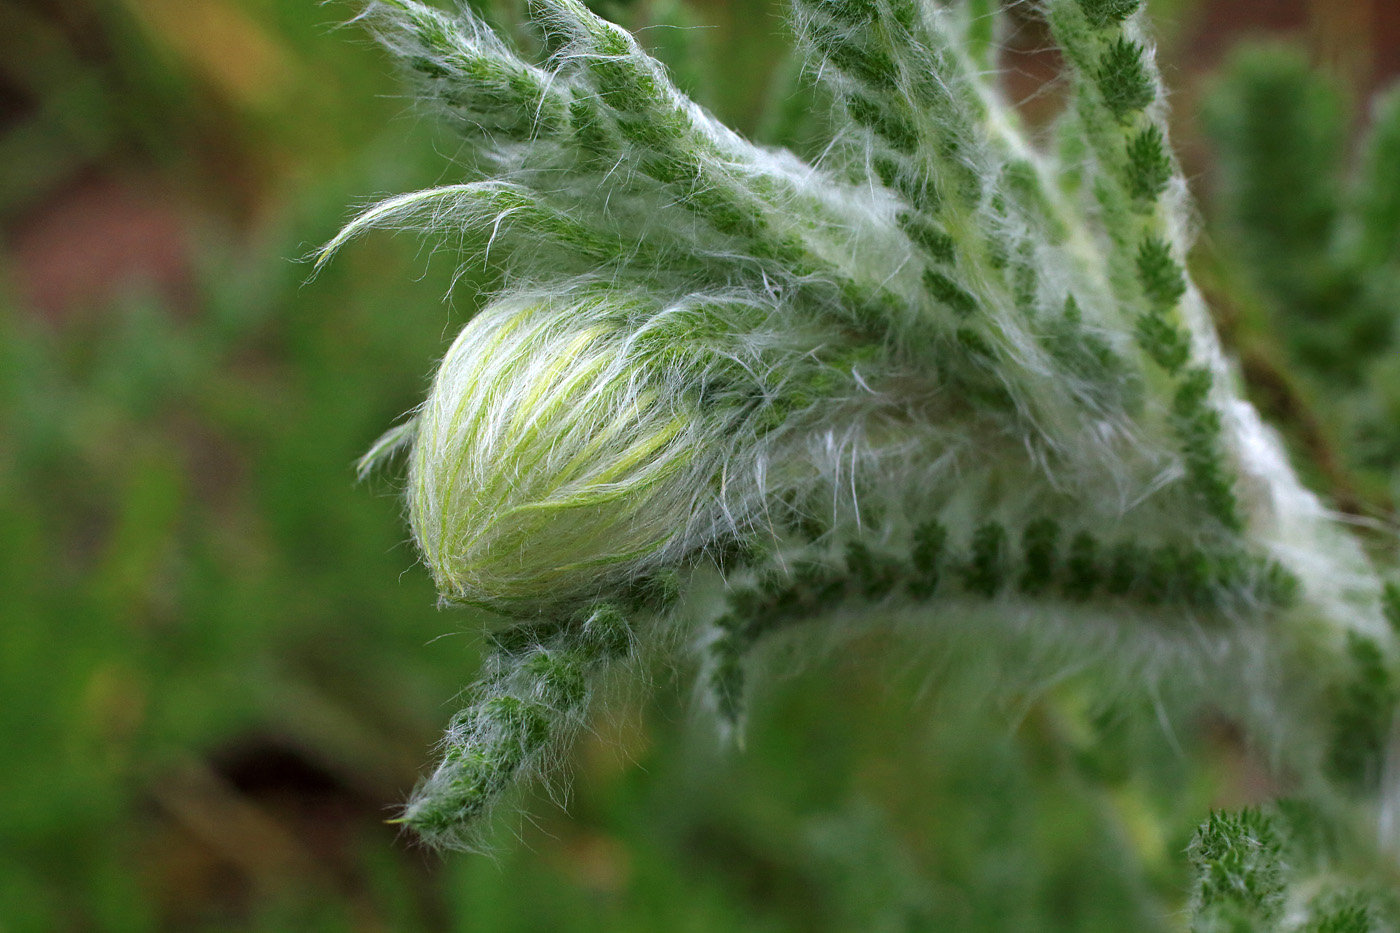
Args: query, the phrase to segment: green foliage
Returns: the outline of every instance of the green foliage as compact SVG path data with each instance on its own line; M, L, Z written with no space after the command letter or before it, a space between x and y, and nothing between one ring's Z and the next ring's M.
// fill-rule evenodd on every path
M1025 567L1018 585L1023 592L1037 594L1045 590L1053 581L1059 532L1059 526L1053 519L1043 518L1029 523L1022 534L1023 561Z
M1252 282L1295 325L1284 328L1292 357L1309 370L1341 383L1353 380L1359 363L1379 353L1391 341L1391 315L1365 284L1375 258L1364 259L1345 243L1349 199L1359 206L1372 200L1367 192L1373 183L1360 177L1354 195L1347 198L1342 163L1347 111L1339 88L1310 68L1302 55L1285 47L1252 47L1236 52L1206 109L1206 121L1220 157L1220 205L1243 250Z
M1148 238L1141 243L1137 256L1137 274L1142 288L1148 299L1156 309L1171 309L1185 293L1187 288L1182 267L1174 259L1167 243L1155 238Z
M1087 19L1097 28L1107 28L1122 22L1136 12L1142 4L1142 0L1080 0L1079 4Z
M19 929L209 927L232 921L256 929L348 925L342 894L309 881L320 855L301 857L304 844L244 853L235 834L271 824L282 837L312 835L276 794L307 800L295 781L268 789L230 784L239 760L292 760L322 788L317 818L350 832L342 858L389 888L408 883L403 866L373 854L394 845L377 804L348 823L337 808L357 809L358 786L372 795L403 793L392 762L404 744L419 745L439 726L435 692L454 690L459 667L477 662L474 649L422 651L443 630L429 582L416 573L399 580L403 556L366 541L395 533L399 512L392 500L354 487L351 463L381 422L406 407L418 387L411 359L439 350L435 308L446 280L435 274L419 284L361 282L366 266L354 261L323 276L314 296L302 289L304 270L284 260L303 246L296 235L280 237L244 256L213 251L194 286L200 313L191 319L155 296L133 296L63 324L43 320L10 296L0 302L4 340L0 519L7 611L20 623L0 626L0 727L17 744L0 767L5 785L23 796L0 808L0 914ZM393 154L372 152L357 170L399 185L424 178L399 144ZM335 224L345 192L310 190L299 207L310 223ZM219 900L203 886L229 873L255 890L281 889L284 894ZM377 910L398 925L417 925L412 899L379 896ZM200 814L225 806L220 836L199 836ZM363 257L369 267L410 260L394 249ZM167 892L176 877L190 879L187 893Z
M1253 46L1236 53L1209 99L1205 116L1219 159L1216 205L1234 270L1249 288L1240 305L1250 308L1244 326L1273 328L1287 372L1280 380L1298 416L1328 425L1326 443L1337 448L1326 455L1349 472L1350 496L1389 507L1398 439L1392 417L1397 397L1390 352L1395 343L1394 310L1400 292L1395 161L1399 107L1395 90L1378 96L1354 161L1346 159L1349 116L1346 98L1336 82L1310 68L1302 53L1283 46Z
M1227 527L1239 527L1242 520L1238 514L1236 498L1227 475L1223 471L1220 447L1222 427L1220 413L1208 403L1214 380L1212 374L1204 368L1192 368L1184 374L1172 402L1173 414L1176 429L1182 440L1186 464L1193 486L1215 518Z
M971 316L977 309L976 298L947 275L935 269L926 269L922 280L933 298L949 308L955 314L962 317Z
M1097 86L1105 105L1120 122L1125 122L1144 109L1155 99L1156 93L1151 79L1143 63L1144 48L1133 40L1119 37L1103 54L1096 73Z
M1066 564L1065 594L1072 600L1085 600L1093 593L1101 578L1102 572L1098 559L1099 548L1097 539L1087 531L1080 531L1073 538Z
M1005 551L1007 544L1007 534L1001 523L989 522L979 526L975 531L972 538L969 557L963 569L964 584L969 591L987 597L994 596L1003 584L1006 572L1005 563Z
M1316 933L1365 933L1390 929L1397 918L1395 895L1382 884L1356 884L1341 880L1332 872L1336 840L1319 833L1327 818L1314 808L1287 799L1263 809L1249 808L1235 812L1214 812L1198 830L1188 850L1196 873L1192 901L1191 929L1202 933L1288 929ZM1304 903L1289 900L1293 891L1307 892Z
M1257 47L1237 51L1206 111L1207 124L1219 148L1222 182L1231 220L1244 234L1260 284L1289 302L1303 300L1308 290L1326 279L1322 268L1337 218L1339 174L1345 124L1345 110L1339 89L1312 69L1298 52L1285 47Z
M952 265L956 257L956 242L952 236L911 212L903 212L899 218L900 226L909 237L929 254L934 261ZM939 290L957 296L957 286L944 278L936 286ZM935 285L930 283L930 290L934 289ZM950 303L947 299L940 299Z
M1189 335L1159 313L1147 312L1137 320L1136 335L1145 352L1163 369L1172 374L1180 372L1190 358Z
M947 543L947 528L935 521L923 523L915 529L913 548L911 554L915 575L910 584L911 591L916 597L925 598L936 592L940 581Z
M1356 246L1356 263L1366 269L1384 268L1388 263L1392 271L1400 260L1400 182L1395 167L1400 161L1400 87L1395 87L1377 97L1372 108L1370 133L1365 143L1357 179L1352 194L1361 230L1360 241Z
M1374 790L1381 778L1397 695L1391 672L1375 640L1354 634L1348 640L1348 650L1354 669L1351 679L1341 689L1335 700L1336 708L1330 759L1330 765L1337 778L1356 793Z
M1128 187L1134 198L1146 202L1153 201L1162 193L1170 179L1173 171L1161 129L1151 124L1130 140L1127 146L1127 161Z
M1268 930L1282 911L1286 884L1281 858L1283 845L1273 817L1257 809L1248 809L1235 813L1215 812L1199 829L1188 850L1196 875L1192 896L1194 932Z

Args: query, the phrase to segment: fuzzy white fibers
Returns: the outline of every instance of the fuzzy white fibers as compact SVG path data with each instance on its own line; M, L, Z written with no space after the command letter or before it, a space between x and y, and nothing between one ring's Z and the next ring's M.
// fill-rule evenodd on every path
M561 309L546 302L525 298L497 301L466 325L447 353L420 414L411 463L409 510L414 534L444 598L503 609L574 599L614 576L611 570L665 552L686 526L674 519L693 510L697 472L704 472L713 459L693 417L657 386L650 373L618 348L626 337L617 326L589 316L589 306Z
M791 487L795 476L773 467L776 449L793 433L788 420L801 423L801 410L832 402L857 375L813 359L809 348L784 349L791 338L758 326L772 310L734 299L696 297L669 306L632 294L565 291L500 297L463 328L442 361L429 396L416 417L408 494L410 520L415 537L444 599L517 614L578 603L744 529L776 488Z

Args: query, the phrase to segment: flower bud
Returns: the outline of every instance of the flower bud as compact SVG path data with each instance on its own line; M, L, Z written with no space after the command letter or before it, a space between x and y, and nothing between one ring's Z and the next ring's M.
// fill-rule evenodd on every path
M637 340L617 299L597 297L571 301L515 297L499 299L466 325L443 359L430 395L419 413L410 473L409 512L414 535L444 599L510 612L529 612L586 597L684 551L699 501L714 494L705 477L715 467L717 453L703 439L696 398L664 387L677 374L647 355L648 342Z

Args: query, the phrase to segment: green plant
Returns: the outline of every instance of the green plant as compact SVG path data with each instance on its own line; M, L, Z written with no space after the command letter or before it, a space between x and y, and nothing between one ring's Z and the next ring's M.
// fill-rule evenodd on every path
M1400 156L1400 89L1378 94L1353 164L1345 156L1349 120L1345 94L1335 82L1312 70L1297 51L1283 46L1251 45L1236 51L1207 101L1206 124L1218 154L1220 183L1217 198L1224 231L1239 247L1239 273L1231 291L1244 296L1242 304L1259 308L1260 329L1271 335L1278 376L1328 430L1312 430L1327 437L1328 455L1351 474L1340 484L1353 505L1389 510L1395 494L1394 373L1395 309L1400 299L1400 179L1394 169Z
M1048 0L1043 11L1066 60L1070 99L1049 151L1034 145L989 75L996 14L988 2L800 0L793 15L806 58L830 91L836 137L820 165L747 143L687 99L633 37L573 0L532 3L544 64L532 64L468 12L450 15L409 0L381 0L364 16L466 138L477 179L391 198L364 211L324 248L318 262L371 227L415 228L453 237L502 266L504 283L447 352L426 404L372 447L363 470L409 448L408 520L444 601L480 606L503 616L469 706L452 720L438 765L400 818L433 845L470 846L482 816L520 779L539 772L583 725L597 685L662 653L691 658L723 732L742 733L747 675L759 645L820 621L854 631L876 620L907 622L941 649L1001 657L998 688L1011 692L1072 668L1091 668L1107 697L1173 695L1226 710L1264 748L1343 853L1285 859L1286 832L1260 813L1211 817L1192 849L1201 871L1194 906L1198 929L1370 929L1390 908L1361 881L1342 894L1336 864L1364 876L1386 815L1382 782L1395 697L1395 646L1382 578L1361 546L1296 478L1276 438L1238 393L1199 292L1187 274L1188 194L1167 142L1163 91L1136 1Z

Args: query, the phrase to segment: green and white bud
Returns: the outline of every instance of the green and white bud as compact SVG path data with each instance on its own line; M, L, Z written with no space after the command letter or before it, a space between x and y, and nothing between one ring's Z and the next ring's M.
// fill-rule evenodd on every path
M771 311L752 303L694 297L670 307L631 293L582 288L581 294L508 296L495 301L464 327L443 359L428 398L416 416L408 495L412 531L443 598L516 615L575 605L744 530L765 496L814 475L788 452L808 409L821 405L829 417L832 400L852 386L851 372L811 349L766 328Z
M664 390L617 318L609 319L606 299L592 298L574 306L527 297L498 300L464 327L444 358L420 415L411 461L409 512L414 536L444 598L506 611L572 601L685 547L690 517L695 510L697 475L713 470L714 454L706 451L694 404Z

